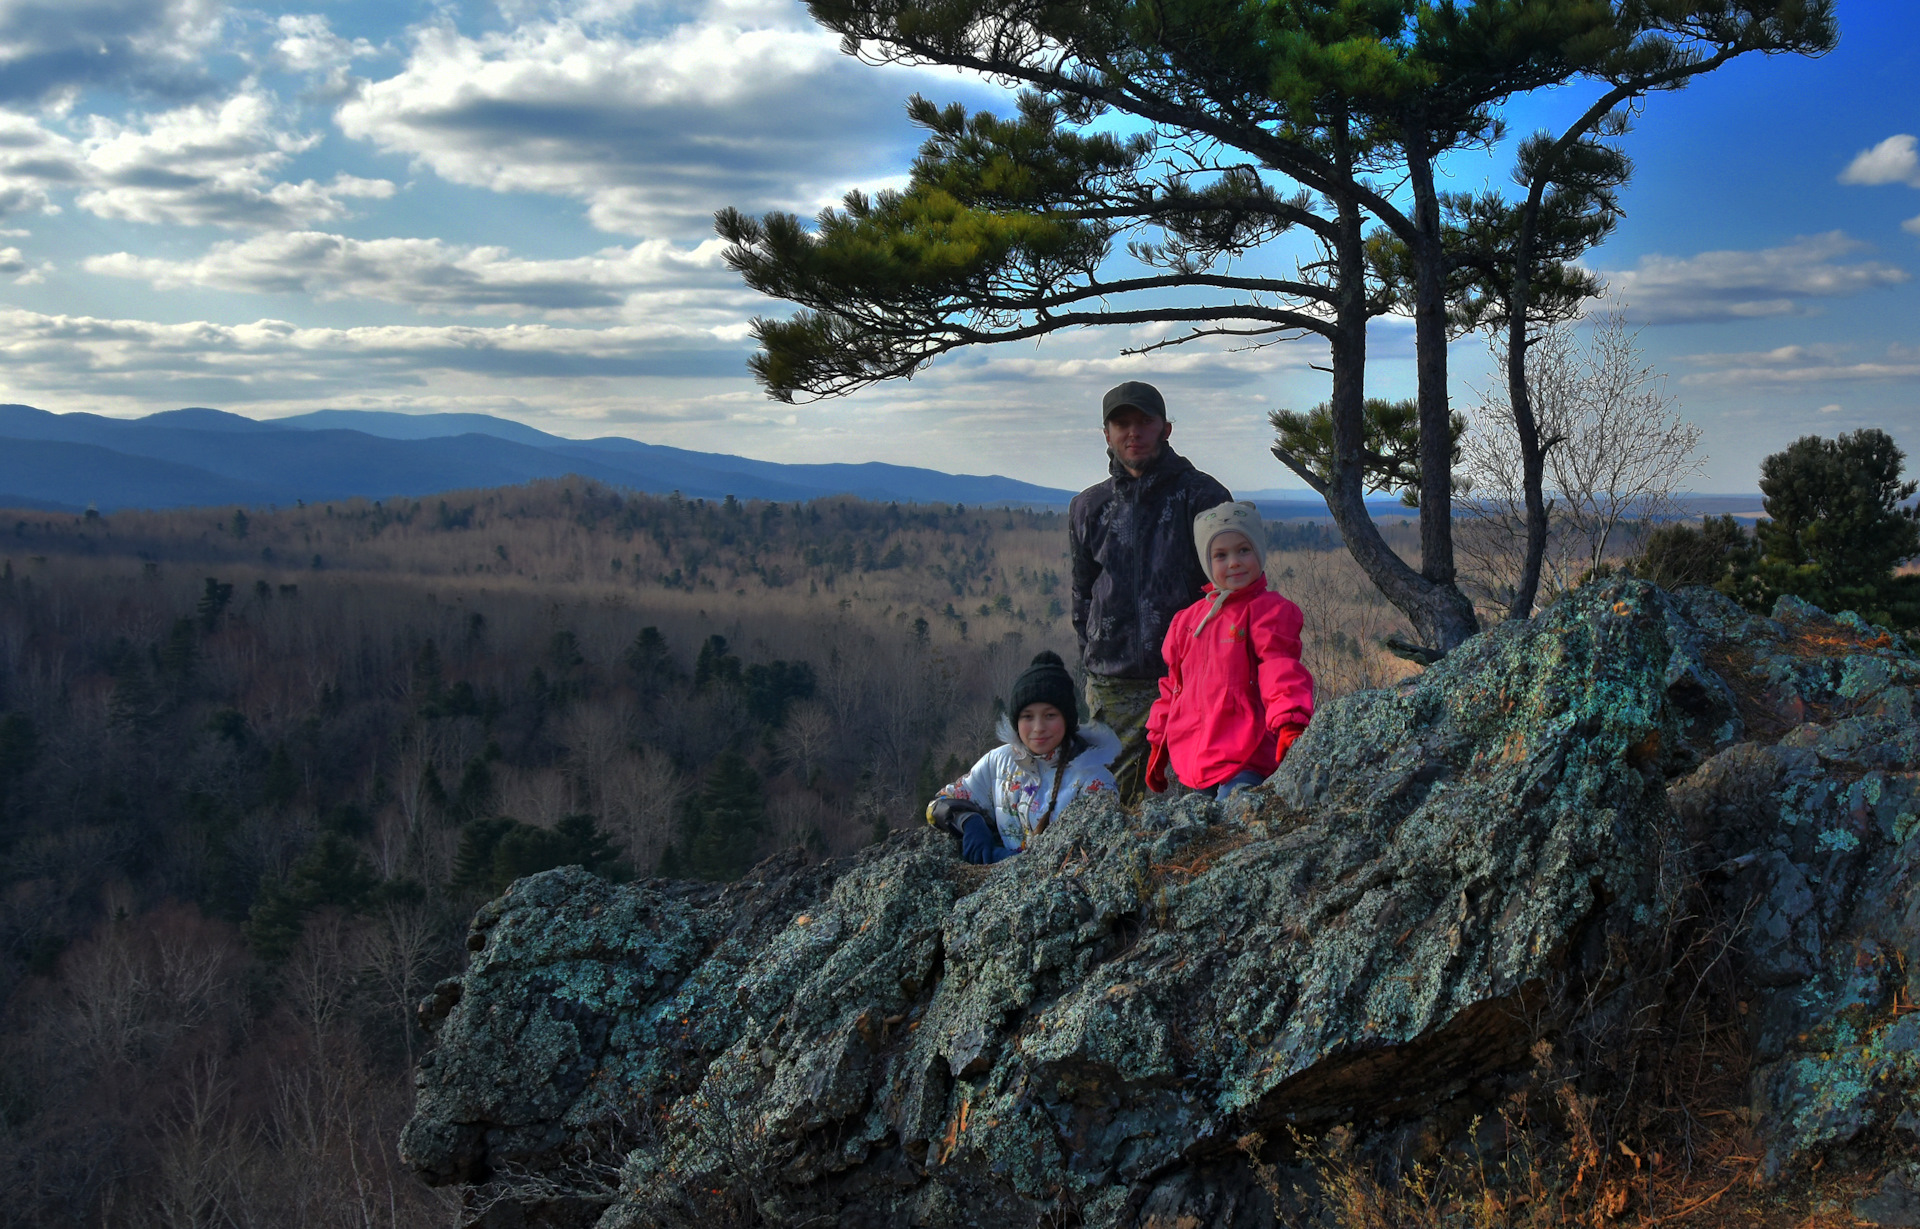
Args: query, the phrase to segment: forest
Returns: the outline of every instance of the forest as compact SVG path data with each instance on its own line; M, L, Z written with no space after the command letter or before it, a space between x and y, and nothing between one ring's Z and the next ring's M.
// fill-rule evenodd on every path
M423 1042L412 1008L435 981L460 967L466 918L516 876L571 863L608 875L727 879L783 847L840 856L919 819L924 799L986 750L1010 681L1041 647L1073 655L1063 514L828 500L788 504L631 496L577 478L406 501L74 515L19 511L0 516L0 1089L0 1145L11 1189L0 1223L26 1225L441 1225L455 1206L399 1168L392 1143L411 1106L410 1064ZM1403 625L1324 524L1269 525L1269 574L1307 612L1307 660L1325 697L1394 680L1410 669L1378 646ZM1396 550L1418 549L1405 521L1386 527Z

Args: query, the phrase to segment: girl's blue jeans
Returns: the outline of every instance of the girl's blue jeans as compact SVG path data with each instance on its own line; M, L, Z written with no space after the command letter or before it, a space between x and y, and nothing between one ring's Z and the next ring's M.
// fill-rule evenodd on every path
M1225 800L1233 793L1239 790L1262 784L1265 778L1258 772L1249 769L1241 771L1215 788L1215 797L1220 800Z

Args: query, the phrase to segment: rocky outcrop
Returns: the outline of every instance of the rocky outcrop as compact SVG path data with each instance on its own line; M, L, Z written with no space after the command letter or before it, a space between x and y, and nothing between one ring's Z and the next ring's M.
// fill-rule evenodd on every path
M1771 1177L1827 1157L1843 1165L1859 1162L1893 1131L1920 1139L1920 1117L1911 1109L1920 1074L1920 841L1920 729L1914 700L1920 664L1898 639L1845 613L1836 620L1792 598L1782 601L1771 619L1754 618L1704 593L1680 601L1702 631L1716 668L1735 687L1753 737L1727 747L1669 789L1673 810L1698 846L1696 860L1729 917L1740 919L1754 1053L1760 1064L1753 1083L1751 1109L1766 1147L1765 1169Z
M1272 1225L1276 1187L1253 1141L1352 1121L1384 1134L1474 1111L1523 1079L1541 1038L1577 1060L1617 1041L1659 988L1665 936L1686 885L1707 882L1725 910L1743 917L1761 1071L1753 1092L1776 1173L1895 1128L1913 1078L1906 964L1920 916L1909 882L1917 761L1912 698L1920 664L1879 630L1798 607L1758 620L1703 591L1676 598L1631 581L1587 587L1535 620L1480 635L1404 689L1354 695L1325 708L1270 783L1223 806L1195 795L1128 813L1099 798L1074 806L1022 856L990 869L962 865L937 833L910 831L837 864L778 857L726 889L660 882L615 886L573 869L523 879L474 919L469 970L422 1005L436 1038L401 1151L432 1182L504 1180L545 1221L618 1227L737 1224Z

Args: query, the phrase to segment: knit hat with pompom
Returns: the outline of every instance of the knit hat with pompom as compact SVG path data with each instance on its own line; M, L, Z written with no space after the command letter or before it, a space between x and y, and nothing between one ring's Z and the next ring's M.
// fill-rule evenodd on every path
M1007 716L1016 723L1022 710L1033 703L1049 703L1061 712L1066 720L1069 736L1078 728L1076 692L1072 678L1061 658L1049 649L1036 655L1027 669L1014 681Z

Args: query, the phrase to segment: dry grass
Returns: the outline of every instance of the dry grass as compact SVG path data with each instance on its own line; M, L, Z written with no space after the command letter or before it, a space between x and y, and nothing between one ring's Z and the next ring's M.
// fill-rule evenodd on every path
M1338 1229L1545 1229L1549 1226L1633 1229L1679 1225L1699 1229L1836 1229L1860 1226L1850 1207L1873 1186L1873 1173L1806 1173L1769 1185L1762 1174L1762 1148L1747 1105L1753 1058L1745 1019L1749 1006L1730 956L1746 919L1714 916L1696 885L1685 894L1693 905L1669 931L1670 969L1660 994L1598 1048L1584 1071L1545 1038L1534 1045L1532 1073L1489 1114L1451 1127L1436 1117L1425 1134L1395 1154L1364 1146L1351 1127L1277 1142L1253 1134L1238 1141L1273 1200L1279 1224L1328 1223Z

